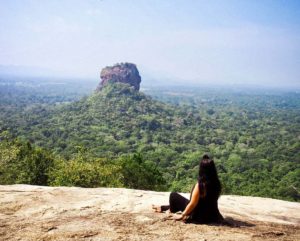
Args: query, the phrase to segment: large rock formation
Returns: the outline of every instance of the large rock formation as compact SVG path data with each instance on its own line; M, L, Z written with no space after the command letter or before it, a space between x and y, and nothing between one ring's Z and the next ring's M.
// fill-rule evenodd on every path
M101 70L100 77L102 81L101 82L97 88L97 91L101 90L103 86L107 84L108 83L114 83L118 82L128 84L131 86L133 86L135 90L139 90L141 81L141 77L140 76L137 68L135 64L129 63L120 63L122 64L117 64L113 66L109 67L105 67L105 68Z
M224 195L220 197L219 202L220 211L228 222L223 225L208 225L186 224L182 222L172 220L172 216L167 213L152 213L151 204L167 204L169 193L126 189L122 188L89 188L67 187L47 187L23 185L0 186L0 240L119 240L143 240L147 241L158 240L192 240L223 240L242 241L253 240L300 240L300 203L283 201L267 198L234 196ZM187 198L190 194L184 194Z

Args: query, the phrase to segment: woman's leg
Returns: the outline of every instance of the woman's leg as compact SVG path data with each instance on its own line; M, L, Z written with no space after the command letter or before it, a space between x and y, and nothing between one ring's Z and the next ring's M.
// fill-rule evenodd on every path
M162 205L161 208L161 212L162 212L166 211L170 209L170 205Z
M184 211L189 202L189 200L179 194L175 192L171 192L169 198L169 204L171 205L164 205L160 206L152 205L152 207L155 211L156 212L163 212L169 210L169 208L172 213L175 213L179 211Z
M189 202L189 200L179 194L175 192L172 192L170 195L169 199L170 207L170 211L173 213L175 213L179 211L184 211Z
M170 209L170 206L168 205L156 206L158 205L152 205L152 210L153 208L155 212L159 212L160 213L164 212Z

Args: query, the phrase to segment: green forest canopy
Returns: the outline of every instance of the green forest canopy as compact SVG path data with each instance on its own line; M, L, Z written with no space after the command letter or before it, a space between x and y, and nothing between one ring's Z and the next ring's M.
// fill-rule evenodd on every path
M299 201L300 179L300 95L296 93L281 93L248 92L215 89L189 88L151 88L145 91L146 95L122 84L107 85L101 92L92 94L68 92L57 94L55 88L47 92L29 88L20 88L16 86L1 86L0 109L1 136L0 155L0 184L25 183L43 185L58 185L92 187L103 186L162 190L189 191L197 177L199 160L204 153L209 153L215 160L223 187L223 194L251 195Z

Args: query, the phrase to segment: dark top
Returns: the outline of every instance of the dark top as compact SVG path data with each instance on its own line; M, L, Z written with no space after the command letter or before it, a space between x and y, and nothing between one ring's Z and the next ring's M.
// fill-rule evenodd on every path
M209 187L207 193L205 197L200 197L198 203L194 209L191 215L191 220L194 221L201 223L213 223L220 222L224 219L223 218L219 211L218 206L218 195L217 195L213 193L209 192ZM192 190L193 191L195 185Z

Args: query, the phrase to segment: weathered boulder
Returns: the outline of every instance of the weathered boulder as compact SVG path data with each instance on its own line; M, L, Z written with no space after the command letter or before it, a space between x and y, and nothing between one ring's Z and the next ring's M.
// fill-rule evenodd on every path
M138 91L140 87L141 79L139 72L135 64L129 63L121 63L110 67L106 67L102 69L100 75L101 81L96 90L96 91L100 91L105 84L110 83L114 83L118 82L128 84L134 87L134 89Z

